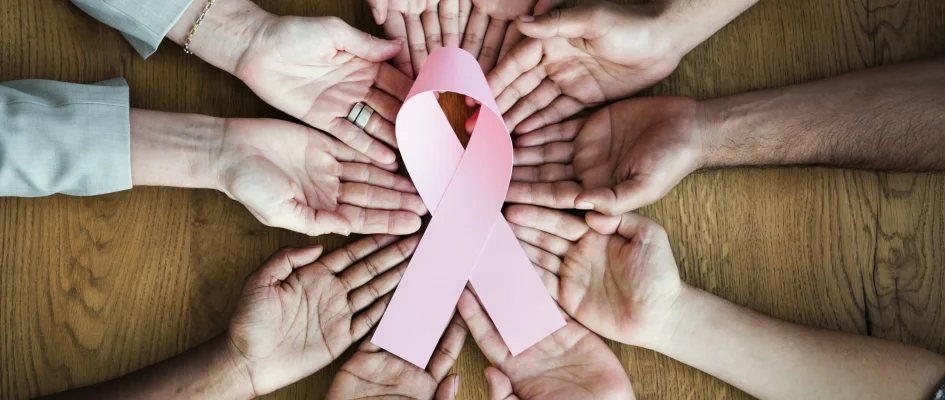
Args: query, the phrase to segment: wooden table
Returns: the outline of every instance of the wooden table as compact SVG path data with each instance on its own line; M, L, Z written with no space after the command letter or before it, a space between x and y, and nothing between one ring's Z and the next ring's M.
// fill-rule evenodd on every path
M312 238L262 226L241 205L214 191L137 188L130 191L92 198L59 196L37 199L0 198L0 398L25 398L98 382L150 365L217 335L225 328L244 277L279 247L319 242L332 249L351 239L335 236ZM799 323L898 340L943 353L945 343L945 175L897 174L818 168L712 170L689 177L664 200L642 211L668 229L684 281L762 312ZM813 80L864 68L945 53L945 2L938 0L764 0L687 56L674 74L649 92L708 98ZM87 83L124 75L130 83L133 107L231 117L285 117L256 98L242 83L168 43L148 61L142 60L118 34L63 1L0 0L0 81L35 78ZM703 373L647 350L612 344L641 398L743 398L749 396ZM260 5L276 14L336 15L361 28L380 35L363 1L265 0ZM462 375L462 399L479 399L487 396L481 370L488 364L470 339L455 369ZM274 394L272 398L322 398L340 361L321 372ZM446 103L452 118L469 113L455 97Z

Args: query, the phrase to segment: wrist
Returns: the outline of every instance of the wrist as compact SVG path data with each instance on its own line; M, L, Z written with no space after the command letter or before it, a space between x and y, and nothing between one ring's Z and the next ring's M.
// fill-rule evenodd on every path
M665 354L672 354L674 348L681 346L686 332L693 331L690 323L696 320L691 317L699 312L705 293L701 290L683 283L679 295L664 316L664 322L658 332L650 343L640 343L639 346Z
M229 383L229 388L228 392L232 394L231 398L254 398L258 396L244 358L226 333L210 341L209 345L214 355L213 357L215 368L220 382Z
M715 0L696 2L688 0L654 0L653 3L658 11L657 19L662 27L662 32L671 39L670 53L681 59L699 45L757 2L759 0Z
M274 16L259 7L250 0L220 0L213 3L190 41L189 50L203 60L231 74L235 72L240 60L257 35L269 22ZM168 33L166 37L183 47L191 29L197 19L203 12L208 0L195 0Z
M225 129L225 119L193 114L180 114L134 109L130 112L131 128L131 165L133 186L159 186L220 189L215 166Z

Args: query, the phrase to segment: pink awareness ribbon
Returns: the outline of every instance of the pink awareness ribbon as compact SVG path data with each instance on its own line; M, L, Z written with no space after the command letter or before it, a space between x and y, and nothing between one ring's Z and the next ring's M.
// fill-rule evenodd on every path
M413 181L433 217L372 339L372 343L424 369L452 315L466 283L470 283L513 356L518 354L565 325L565 321L501 213L511 176L513 154L511 138L478 62L466 51L456 48L440 48L429 55L396 119L396 136L401 153ZM462 94L478 100L482 105L474 131L465 151L439 105L434 93L447 91Z

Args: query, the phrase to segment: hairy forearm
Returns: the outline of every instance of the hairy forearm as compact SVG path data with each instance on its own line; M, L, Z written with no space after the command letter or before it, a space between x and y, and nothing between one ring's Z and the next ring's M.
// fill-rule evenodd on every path
M193 349L167 360L113 380L45 397L45 399L156 399L185 398L225 399L242 399L254 397L254 390L245 370L235 362L224 338L218 337Z
M213 156L217 154L225 127L225 121L220 118L191 114L182 114L133 109L130 116L131 128L131 149L132 181L135 186L166 186L196 188L216 188L219 181L215 176L213 165Z
M653 349L713 375L759 398L770 399L874 399L928 399L945 373L945 356L896 342L797 325L765 316L697 289L686 287L671 315L664 341Z
M934 60L874 68L820 81L722 98L702 103L706 142L705 166L710 167L753 165L830 165L847 167L905 171L945 170L945 58Z
M256 35L273 15L263 10L250 0L221 0L214 3L199 26L190 43L189 49L196 55L205 61L231 74L235 74L240 58ZM182 46L184 45L189 32L207 4L205 0L195 0L168 33L167 38Z
M666 31L671 37L670 43L673 47L672 51L680 57L687 54L757 2L759 0L658 0L653 3L658 5L661 20L673 28Z

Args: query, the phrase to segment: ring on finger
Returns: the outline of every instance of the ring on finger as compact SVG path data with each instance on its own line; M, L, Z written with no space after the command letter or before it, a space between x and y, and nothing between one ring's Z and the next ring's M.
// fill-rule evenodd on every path
M360 129L364 130L373 114L374 110L369 106L365 104L355 120L354 123Z
M347 120L352 123L355 123L359 115L363 110L366 106L364 102L359 102L353 106L348 115Z

